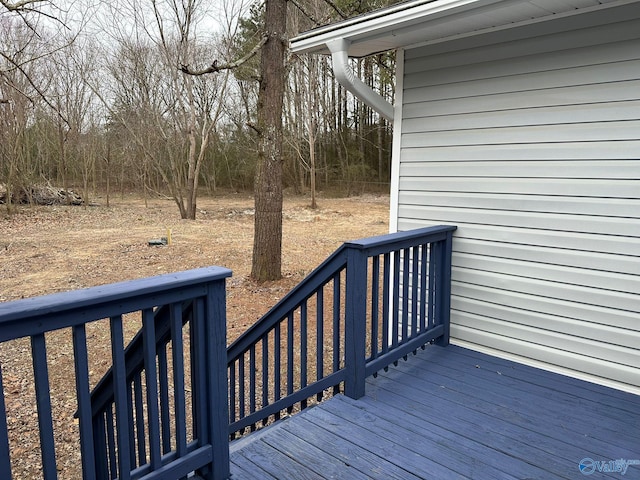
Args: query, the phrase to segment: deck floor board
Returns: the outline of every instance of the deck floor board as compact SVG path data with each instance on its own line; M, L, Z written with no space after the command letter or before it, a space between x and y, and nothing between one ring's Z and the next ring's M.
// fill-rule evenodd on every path
M472 374L467 378L443 377L431 368L429 377L420 376L418 365L412 365L407 373L401 369L395 369L381 375L390 382L370 382L371 396L376 394L376 389L388 390L387 396L399 391L407 394L406 401L422 403L426 408L431 404L436 403L440 409L450 409L452 405L457 405L451 414L457 416L466 414L468 409L473 411L464 416L472 421L496 423L513 428L530 430L541 437L556 439L570 445L580 444L584 437L590 437L589 454L608 453L612 455L633 455L634 451L630 451L619 444L619 434L626 434L626 438L630 441L637 437L629 423L623 424L602 416L576 401L573 405L564 405L560 401L538 396L534 393L529 397L515 389L508 389L498 381L486 381L481 385L477 385L477 380ZM599 417L598 436L594 436L592 422L583 420Z
M640 460L640 396L630 394L450 345L446 348L431 347L368 380L365 398L355 400L339 395L231 444L232 479L389 479L398 480L475 478L492 479L575 479L584 477L579 470L579 462L585 458L606 462L610 460ZM640 479L640 465L629 465L625 475L595 471L591 478Z
M504 376L503 382L508 379L514 380L509 385L527 392L539 391L547 397L555 395L565 401L573 401L571 397L579 398L583 401L604 406L603 412L607 414L622 415L633 412L637 407L637 402L629 400L629 395L624 392L610 389L604 389L600 386L587 382L508 361L466 350L465 355L455 363L449 363L435 355L428 359L430 363L464 372L472 366L477 367L479 371L475 373L478 377L488 372L491 376L494 372ZM424 357L417 357L424 361L428 360ZM466 355L467 351L476 355ZM616 407L611 409L606 407Z
M561 416L568 420L568 424L579 429L581 434L584 430L581 420L587 415L595 415L607 421L601 425L601 428L608 431L613 438L616 434L622 434L631 438L636 438L640 443L640 430L631 426L628 422L628 416L630 411L620 407L613 408L609 405L604 405L588 396L592 395L587 391L577 393L575 389L561 391L507 376L500 379L500 385L490 392L492 400L500 399L503 404L508 397L508 405L511 409L516 401L518 406L523 406L518 410L536 418L540 415L537 411L538 405L545 405L549 416ZM455 387L469 391L468 387L473 386L473 393L477 394L479 390L484 390L488 382L492 384L493 376L497 375L506 376L501 370L490 371L485 368L478 368L471 372L464 372L465 378L454 377L458 382ZM435 373L437 369L432 367L431 371Z
M625 437L631 446L640 444L640 430L637 423L628 422L630 418L638 418L637 403L635 414L613 407L606 407L583 396L576 396L572 393L560 394L556 391L518 380L515 385L508 379L504 379L501 371L488 372L486 368L472 368L463 380L458 376L452 376L446 387L497 406L495 409L482 404L480 410L484 412L493 412L495 417L504 415L505 409L515 413L522 419L523 425L555 438L574 444L585 436L591 436L595 446L604 448L607 443L613 446L618 453L623 453L619 441L620 436ZM431 373L428 377L418 374L418 382L433 382L437 369L424 363L425 368L429 367ZM592 423L583 420L594 418L599 420L597 436L594 435ZM403 375L399 370L390 374ZM466 405L472 402L467 398ZM633 439L639 440L634 444Z
M441 459L435 456L425 456L425 449L429 446L421 440L420 446L407 444L407 437L396 429L392 431L385 429L385 425L379 417L372 415L365 410L360 408L353 409L349 408L350 401L339 395L335 400L315 408L313 412L313 420L328 429L345 432L345 437L385 459L405 468L420 478L467 478L440 461ZM375 422L375 432L372 432L372 426ZM432 477L425 475L426 472L431 472Z
M289 422L283 428L300 436L304 441L327 448L346 464L353 466L369 478L381 476L390 480L417 480L421 477L412 474L405 469L385 459L354 443L351 438L342 438L337 434L326 429L324 424L315 424L308 418L300 418L293 422Z
M420 391L420 398L414 401L424 409L432 412L443 411L444 415L429 415L428 422L433 425L461 435L461 445L470 449L475 444L480 444L518 459L528 471L528 478L557 478L558 472L565 471L571 472L579 460L595 453L586 451L584 447L575 447L576 442L566 439L557 439L553 429L540 431L533 422L523 422L517 413L489 414L479 409L467 407L462 403L454 402ZM389 390L377 399L380 409L384 409L382 404L391 405L402 401L401 396ZM543 475L532 476L533 471L537 471L540 466L548 471ZM500 469L503 465L500 461L495 467ZM420 413L420 408L413 408ZM574 478L570 476L561 478Z

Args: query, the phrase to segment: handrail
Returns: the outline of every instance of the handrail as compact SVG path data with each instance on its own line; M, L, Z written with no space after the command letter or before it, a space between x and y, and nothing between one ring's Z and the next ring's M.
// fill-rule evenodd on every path
M226 357L225 279L232 274L229 270L217 266L0 304L0 342L30 337L43 474L46 480L57 478L55 430L48 372L49 364L45 333L70 328L72 335L83 479L103 478L140 479L146 478L168 479L181 478L195 471L208 480L227 478L229 474L227 419L226 371L223 367ZM110 377L111 401L100 417L91 406L89 370L91 352L88 345L86 325L99 320L108 321L113 363ZM141 372L133 378L127 372L123 330L126 315L139 311L142 323L141 348L146 377ZM11 458L2 375L0 370L0 478L12 479ZM162 320L168 323L168 335L172 349L169 369L156 368L156 360L162 363L157 340L160 335L154 312L169 312ZM192 340L187 353L183 347L183 321L189 319ZM189 402L192 406L194 429L187 434L186 410ZM173 391L159 406L158 397L171 379ZM185 373L192 376L193 391L188 398L185 393ZM169 405L176 417L175 428L169 428Z
M158 305L158 295L171 295L171 303L180 298L187 299L197 290L201 291L207 279L214 281L231 275L230 270L220 267L206 267L183 272L173 273L104 285L83 289L0 303L0 342L82 324L90 317L102 318Z
M345 243L228 348L228 372L230 383L230 434L234 436L246 428L255 429L260 422L265 423L296 407L305 408L314 395L318 400L326 393L335 393L343 388L346 394L356 398L364 394L365 378L430 342L448 344L449 328L449 307L452 234L456 226L436 226L405 232L394 233Z

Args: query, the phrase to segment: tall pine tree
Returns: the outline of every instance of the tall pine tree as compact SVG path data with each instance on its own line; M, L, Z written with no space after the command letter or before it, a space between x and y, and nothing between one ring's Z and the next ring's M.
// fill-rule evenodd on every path
M264 27L267 39L261 50L261 68L257 110L258 154L255 182L255 226L251 277L258 281L275 280L281 278L283 188L282 181L282 120L284 89L286 79L285 60L286 38L286 0L266 0L265 8Z

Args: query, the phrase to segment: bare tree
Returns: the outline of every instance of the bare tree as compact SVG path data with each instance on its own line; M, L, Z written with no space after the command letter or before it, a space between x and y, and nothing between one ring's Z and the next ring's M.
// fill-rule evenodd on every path
M80 118L86 106L75 103L82 88L81 76L76 76L72 83L74 69L58 68L59 64L70 55L70 50L82 29L86 12L78 3L70 9L68 4L32 0L12 1L0 0L0 32L13 38L0 42L0 113L5 127L2 132L9 148L3 148L3 154L6 167L0 172L9 190L20 188L29 195L31 184L49 180L47 176L52 170L59 171L58 165L64 173L67 168L68 139L72 136L77 138L82 127L82 121L73 123ZM55 149L48 142L52 123L58 126L59 157L55 158ZM51 164L54 159L58 162L53 169ZM63 173L63 184L68 177ZM69 110L73 103L74 111Z
M73 26L68 25L66 16L71 12L63 10L57 3L45 0L20 0L13 2L5 0L0 0L0 25L6 28L16 21L25 27L25 31L30 38L29 49L33 52L33 46L37 45L38 50L29 58L25 58L19 47L11 43L0 45L0 58L6 64L0 68L0 78L12 69L24 76L30 89L50 108L55 112L55 106L50 103L45 91L42 87L41 82L28 74L27 64L31 62L39 62L57 52L65 49L73 43L78 33L83 27L83 21L87 16L85 10L78 7L72 9L76 18ZM7 99L0 96L0 103L7 103Z
M84 80L87 72L93 69L98 60L96 53L88 41L82 44L74 42L68 47L50 57L50 66L52 78L48 96L57 113L55 120L57 126L59 162L58 166L64 191L68 189L71 176L76 172L86 173L86 149L81 146L82 140L90 129L95 127L96 106L94 96ZM86 177L84 181L86 187Z
M296 152L299 162L298 170L302 170L299 181L303 189L309 188L311 196L310 208L317 209L317 197L318 143L319 131L323 120L324 106L321 98L324 94L320 84L322 59L316 56L306 56L297 60L291 67L291 72L287 92L289 97L285 106L288 129L287 141L291 148ZM306 182L307 175L309 180L308 186Z
M0 98L4 99L0 107L0 136L1 140L0 184L4 184L7 211L11 213L11 200L17 192L27 186L34 173L31 158L33 150L30 146L29 127L34 123L38 109L38 101L43 97L39 94L45 89L46 79L45 70L33 59L39 55L41 46L33 38L32 33L24 23L5 18L0 18L3 24L0 34L0 45L13 45L15 49L10 62L4 54L0 58ZM37 86L31 78L37 78L44 82Z
M160 175L177 205L182 218L195 219L197 210L197 197L201 170L215 127L224 110L224 103L230 74L227 69L219 68L220 75L206 76L199 72L192 72L190 65L196 63L199 57L210 54L214 41L200 42L196 34L196 27L202 16L201 1L187 0L183 2L143 0L131 3L134 9L123 10L130 14L131 28L126 29L119 25L108 26L122 54L112 57L109 69L116 88L109 94L101 92L96 84L94 90L107 106L114 121L123 126L139 148L143 158L143 183L147 186L148 164ZM109 8L117 8L111 3Z

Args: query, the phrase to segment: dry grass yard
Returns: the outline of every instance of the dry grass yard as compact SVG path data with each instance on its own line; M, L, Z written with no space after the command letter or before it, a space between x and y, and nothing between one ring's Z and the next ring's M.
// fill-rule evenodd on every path
M217 197L200 199L198 219L194 221L181 220L172 201L161 199L150 200L147 206L137 197L112 200L110 208L99 205L87 208L58 206L21 208L10 217L0 210L0 302L212 265L226 266L234 271L227 284L228 337L230 342L264 313L344 241L385 233L388 229L388 196L365 196L339 199L321 198L317 210L308 209L309 199L291 196L284 200L283 280L259 285L249 279L253 230L253 199L244 193ZM13 456L14 478L40 478L37 418L33 401L32 372L29 344L25 339L0 345L0 354ZM81 475L77 439L77 424L73 417L76 408L70 332L47 335L59 475L61 479L80 479ZM92 359L91 381L96 382L110 364L108 354ZM89 332L89 342L98 347L109 334L99 322ZM147 241L165 236L171 228L172 245L168 246L149 246ZM128 336L138 328L133 321Z

